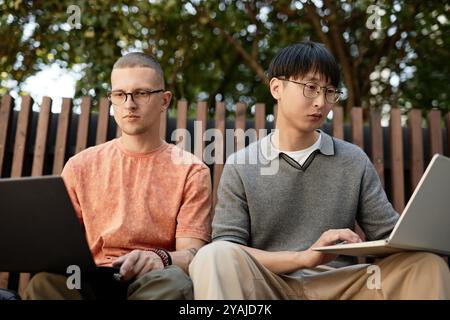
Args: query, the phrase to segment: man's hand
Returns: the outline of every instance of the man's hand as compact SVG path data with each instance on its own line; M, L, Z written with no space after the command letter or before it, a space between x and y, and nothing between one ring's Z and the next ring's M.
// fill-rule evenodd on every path
M303 252L304 254L304 265L308 268L312 268L322 264L325 264L336 259L337 255L324 253L312 250L313 248L318 247L333 245L340 241L344 241L347 243L357 243L362 241L356 233L349 229L330 229L322 234L320 237L310 248Z
M133 251L125 255L118 258L113 262L112 267L120 267L120 271L121 281L125 282L130 280L134 278L138 278L150 271L156 269L161 269L164 267L163 263L161 259L156 253L149 251L137 250L133 250Z

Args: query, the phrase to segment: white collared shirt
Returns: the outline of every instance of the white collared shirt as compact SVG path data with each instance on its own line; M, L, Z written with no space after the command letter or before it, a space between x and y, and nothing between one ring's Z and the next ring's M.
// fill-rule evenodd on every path
M317 140L314 144L307 148L302 150L294 151L286 151L280 150L275 147L272 142L273 133L272 133L265 137L261 143L262 150L263 154L267 159L271 161L278 157L279 153L284 153L294 160L302 166L308 158L315 150L320 149L322 139L322 135L319 130L319 136ZM270 148L266 145L270 142Z

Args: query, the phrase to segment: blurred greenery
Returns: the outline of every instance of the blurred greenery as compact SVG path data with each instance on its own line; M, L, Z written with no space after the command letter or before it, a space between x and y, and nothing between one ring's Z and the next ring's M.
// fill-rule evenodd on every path
M390 1L333 1L257 0L253 1L225 0L214 1L196 0L101 1L97 0L55 1L0 0L0 96L11 90L19 90L24 80L48 65L56 63L67 69L74 68L83 75L77 83L76 95L104 96L109 87L110 70L115 60L125 52L142 51L155 55L165 70L167 84L177 98L184 98L191 102L207 100L212 109L216 100L225 101L230 111L237 100L251 106L256 102L266 103L270 109L274 102L267 89L267 68L276 51L289 44L304 40L324 42L335 55L341 66L345 98L341 103L347 108L354 106L387 108L396 107L406 111L413 107L421 108L425 111L433 107L446 111L450 110L450 26L448 14L450 6L446 1L421 0L417 1L398 0ZM79 6L81 15L80 30L68 23L72 13L66 11L70 5Z

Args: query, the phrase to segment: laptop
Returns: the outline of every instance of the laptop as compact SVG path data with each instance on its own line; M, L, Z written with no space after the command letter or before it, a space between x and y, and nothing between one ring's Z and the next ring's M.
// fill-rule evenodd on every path
M101 288L106 283L110 286L120 286L114 284L119 269L110 267L98 267L95 263L86 239L84 230L78 219L62 178L58 176L43 176L39 177L10 178L0 179L0 272L20 272L35 273L44 271L63 274L69 276L73 274L69 266L78 266L81 271L81 279L95 279Z
M426 251L444 255L450 255L450 158L435 153L429 164L390 235L387 239L350 244L339 244L315 248L314 250L327 253L352 256L370 256L379 257L403 251Z

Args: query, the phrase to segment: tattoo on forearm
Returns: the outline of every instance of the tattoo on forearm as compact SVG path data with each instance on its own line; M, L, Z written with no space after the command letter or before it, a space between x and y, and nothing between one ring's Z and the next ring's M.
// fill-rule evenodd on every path
M190 249L186 249L192 254L192 257L196 257L195 256L198 250L197 248L188 248Z

